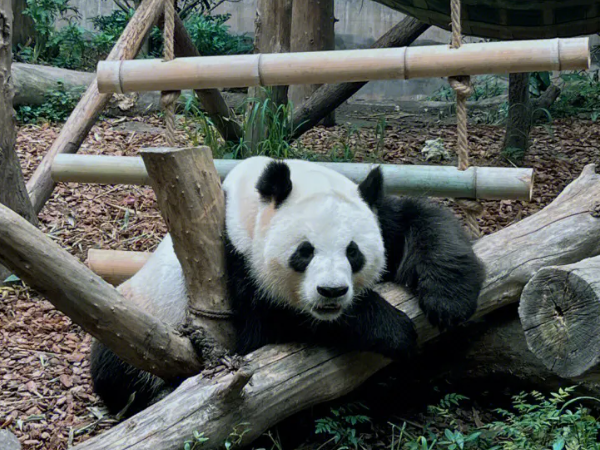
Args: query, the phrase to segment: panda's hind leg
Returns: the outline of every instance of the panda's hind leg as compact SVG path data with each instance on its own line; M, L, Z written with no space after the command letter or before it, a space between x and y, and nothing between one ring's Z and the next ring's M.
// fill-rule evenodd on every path
M385 279L409 287L418 297L420 306L432 324L445 328L457 325L469 319L477 309L477 301L485 276L483 265L473 251L471 243L457 218L449 210L422 199L387 196L381 202L378 212L388 258Z
M128 406L124 416L128 417L142 410L161 399L173 390L174 386L169 385L163 380L149 373L136 368L120 359L115 353L98 341L94 340L91 349L91 374L95 392L99 395L111 414L115 415L121 412Z

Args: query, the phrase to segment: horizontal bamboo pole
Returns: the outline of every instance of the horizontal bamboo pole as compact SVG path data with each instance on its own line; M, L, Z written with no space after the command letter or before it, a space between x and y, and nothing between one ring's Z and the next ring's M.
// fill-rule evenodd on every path
M381 164L387 191L393 194L416 195L433 197L483 199L489 200L510 199L529 201L532 195L533 183L533 170L528 168L471 167L465 171L460 171L454 166L430 166ZM133 157L94 155L77 155L59 154L54 160L52 168L52 177L55 182L68 182L114 184L130 184L145 185L149 184L149 178L141 158ZM336 171L359 183L365 178L374 165L361 163L319 163ZM214 160L219 177L223 178L241 161L237 160Z
M589 38L571 38L565 39L481 43L467 44L458 49L452 49L447 45L334 51L179 58L169 61L154 59L119 61L100 61L97 72L98 88L101 93L115 93L166 90L201 89L217 88L355 82L375 80L454 76L458 75L499 74L524 72L574 70L590 68Z

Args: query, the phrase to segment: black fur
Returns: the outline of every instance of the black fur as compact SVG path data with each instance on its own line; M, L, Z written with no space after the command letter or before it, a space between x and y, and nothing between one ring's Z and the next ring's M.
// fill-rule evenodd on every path
M452 212L423 199L387 196L376 206L385 246L387 258L385 281L392 281L405 286L414 291L418 297L420 306L432 324L445 328L454 326L469 319L476 310L478 297L484 280L485 274L483 266L474 253L469 239L459 222Z
M366 261L364 256L357 245L353 240L348 246L346 251L346 255L350 263L353 273L359 272L364 266Z
M258 180L256 187L262 199L268 202L274 201L276 209L282 204L291 192L292 188L291 176L289 167L285 162L277 161L272 161L267 166Z
M293 254L290 258L289 262L289 266L296 272L303 273L306 269L310 263L314 255L314 247L308 242L306 241L301 243Z
M375 169L360 186L360 194L378 215L387 257L387 269L383 279L406 286L418 295L420 305L431 322L443 328L454 326L466 320L474 313L484 277L484 270L459 222L451 212L425 200L383 196L383 181L380 169ZM367 290L356 297L352 306L336 322L323 322L275 303L260 292L251 277L247 261L236 250L226 236L226 258L229 294L234 312L234 325L238 333L236 352L245 354L268 344L295 342L324 345L346 350L363 350L376 352L395 359L405 358L415 348L416 336L413 324L407 316L390 305L373 290ZM156 401L178 383L168 384L126 364L101 344L95 343L92 350L92 373L95 389L113 413L120 411L126 404L132 392L136 391L135 399L129 410L131 414ZM282 163L271 163L257 186L262 198L274 200L277 206L287 198L291 189L288 166ZM306 269L304 262L311 254L306 246L298 258L290 260L290 264L298 263L296 269ZM347 254L353 270L359 266L360 259L350 245Z
M384 199L384 188L383 175L380 167L376 167L375 169L371 170L367 177L360 184L358 188L361 198L372 208L378 205Z

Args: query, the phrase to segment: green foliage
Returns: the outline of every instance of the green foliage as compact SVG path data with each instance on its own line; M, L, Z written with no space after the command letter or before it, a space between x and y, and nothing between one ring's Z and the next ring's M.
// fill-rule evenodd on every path
M231 16L231 14L211 16L207 15L191 14L185 21L185 26L200 54L204 56L219 55L244 54L253 52L253 43L252 38L244 35L232 35L229 31L229 26L225 25Z
M422 428L405 421L402 426L392 425L391 450L589 450L600 450L599 436L600 424L580 403L584 400L600 401L592 398L582 397L569 400L574 388L565 388L547 397L538 392L522 393L514 397L511 410L500 409L494 410L499 419L479 427L474 426L470 428L458 423L456 409L466 397L454 394L446 395L438 405L427 408L434 419ZM568 408L575 404L579 405L574 409Z
M193 439L185 442L184 445L184 450L197 450L201 448L209 439L204 436L204 433L199 433L198 431L194 431L193 435Z
M186 128L188 139L192 145L206 145L212 148L214 158L233 159L242 159L251 156L262 155L277 158L287 158L300 157L297 146L293 148L290 143L294 131L293 126L293 106L291 102L285 105L275 105L268 96L264 99L248 99L243 109L244 113L239 120L242 131L242 136L238 142L228 143L223 141L211 120L206 114L201 111L195 97L186 99L185 112L188 117ZM251 143L251 137L253 126L257 128L258 135L267 136L253 147Z
M97 16L91 19L91 21L97 33L93 37L93 44L95 47L97 53L107 55L110 51L124 30L135 11L132 7L126 11L122 10L116 10L107 16Z
M316 420L315 434L327 434L330 438L328 442L335 442L335 448L339 450L350 449L357 449L363 444L364 440L360 433L357 429L362 425L370 422L370 417L357 413L367 408L363 405L359 404L351 404L337 409L331 408L331 416Z
M535 97L539 97L543 91L545 91L551 84L551 76L550 72L534 72L530 74L530 85L529 90L531 95Z
M84 90L83 88L70 89L66 89L63 83L59 83L57 88L47 92L44 99L44 103L38 106L21 106L16 109L17 120L23 123L36 123L41 121L54 122L60 122L66 120L78 102Z
M562 82L561 91L561 95L551 108L551 111L554 117L561 117L577 115L582 115L593 120L597 120L599 116L600 106L600 83L598 71L592 73L584 72L567 73L560 76Z

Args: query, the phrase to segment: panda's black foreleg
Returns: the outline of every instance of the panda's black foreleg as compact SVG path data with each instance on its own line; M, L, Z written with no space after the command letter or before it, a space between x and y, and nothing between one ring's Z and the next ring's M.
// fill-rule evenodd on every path
M328 336L319 336L320 342L330 342L341 348L350 350L371 351L398 360L405 359L415 351L417 335L413 323L405 313L395 308L391 305L376 292L368 289L357 297L354 304L334 325L326 326Z
M469 319L476 310L478 297L483 283L485 274L483 266L474 253L469 239L458 220L451 211L421 199L387 196L381 202L378 212L387 254L387 272L384 279L409 287L418 297L420 306L432 324L445 328L457 325Z

